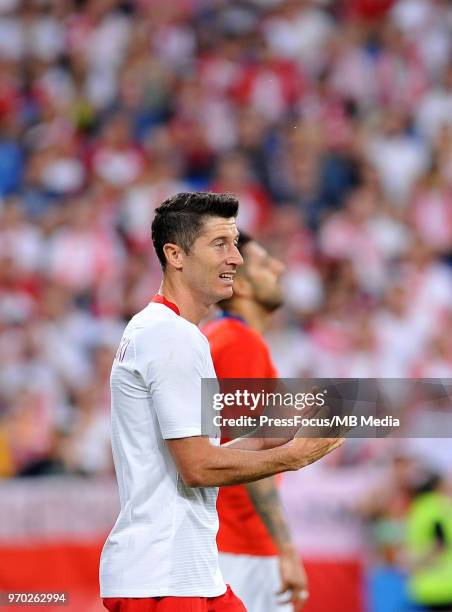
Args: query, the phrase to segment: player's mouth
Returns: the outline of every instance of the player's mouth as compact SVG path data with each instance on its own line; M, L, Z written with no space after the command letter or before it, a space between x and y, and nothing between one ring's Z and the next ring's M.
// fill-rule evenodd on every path
M228 285L232 286L235 272L224 272L219 275L219 278L227 285Z

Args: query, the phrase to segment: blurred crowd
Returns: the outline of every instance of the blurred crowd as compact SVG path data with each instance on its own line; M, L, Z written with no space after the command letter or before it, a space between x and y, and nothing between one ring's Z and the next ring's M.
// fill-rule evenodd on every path
M240 198L239 226L258 238L286 262L286 308L277 315L269 340L282 376L346 377L452 377L452 6L448 0L134 0L0 0L0 465L0 477L61 472L92 474L110 472L108 380L111 362L125 323L158 290L160 270L149 239L153 209L170 195L183 190L231 191Z

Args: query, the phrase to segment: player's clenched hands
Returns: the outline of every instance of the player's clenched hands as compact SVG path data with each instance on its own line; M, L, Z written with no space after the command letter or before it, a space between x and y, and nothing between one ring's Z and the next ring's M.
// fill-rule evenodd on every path
M287 450L289 454L289 459L292 465L292 469L297 470L310 464L320 459L327 454L344 444L345 438L301 438L297 437L287 444Z
M279 596L286 596L279 601L282 604L292 602L295 611L301 610L308 597L308 584L306 574L298 553L294 547L290 545L279 553L279 571L281 583L281 587L277 594Z

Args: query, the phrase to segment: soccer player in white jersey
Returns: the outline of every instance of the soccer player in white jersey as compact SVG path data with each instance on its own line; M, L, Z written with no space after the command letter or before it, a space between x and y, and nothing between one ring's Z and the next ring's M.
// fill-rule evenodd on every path
M235 224L239 202L230 194L180 193L164 202L156 211L152 227L152 240L163 270L163 280L159 292L143 310L132 318L125 330L111 372L112 445L120 499L120 514L103 548L100 566L101 597L109 612L244 612L243 604L224 583L218 564L216 541L218 522L216 510L217 486L249 482L289 470L297 470L319 459L342 443L343 439L297 438L289 441L252 438L240 438L220 447L219 440L201 436L201 379L215 377L207 339L197 327L212 305L231 296L234 273L243 260L237 248L238 232Z

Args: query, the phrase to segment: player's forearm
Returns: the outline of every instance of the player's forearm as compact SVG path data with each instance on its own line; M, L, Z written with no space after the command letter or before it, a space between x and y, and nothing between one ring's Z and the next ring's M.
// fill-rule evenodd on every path
M308 439L296 438L290 442L280 447L259 451L236 449L226 446L213 446L206 437L194 436L194 437L166 440L167 445L181 477L187 486L196 487L223 486L251 482L286 471L297 470L318 460L343 444L344 438L324 438Z
M248 483L246 487L254 507L265 525L274 543L277 547L279 551L287 550L292 544L289 530L284 515L283 509L281 505L274 477L271 477L254 482Z
M286 446L265 451L239 450L225 446L215 447L211 445L211 451L199 459L196 466L188 476L189 486L196 487L224 486L248 483L283 472L298 469Z
M253 436L243 436L227 443L223 446L233 449L252 451L261 451L279 447L291 441L294 437L280 438L274 438L256 437L253 433Z

